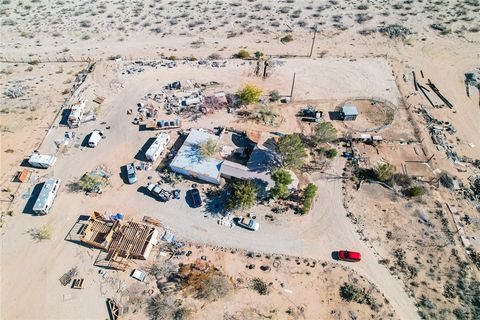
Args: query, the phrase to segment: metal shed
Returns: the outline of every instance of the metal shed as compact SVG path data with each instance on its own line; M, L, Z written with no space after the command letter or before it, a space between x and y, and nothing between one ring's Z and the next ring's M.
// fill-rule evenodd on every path
M356 119L358 115L358 111L356 107L357 106L349 105L343 105L341 113L342 113L342 117L344 121L352 121Z

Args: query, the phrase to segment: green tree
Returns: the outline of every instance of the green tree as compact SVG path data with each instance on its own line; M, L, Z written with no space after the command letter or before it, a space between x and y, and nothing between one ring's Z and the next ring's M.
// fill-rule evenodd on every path
M315 127L314 132L311 138L312 140L315 144L325 143L335 141L337 138L337 130L336 130L331 122L321 122Z
M234 180L232 186L231 195L227 202L225 206L227 210L236 209L246 209L251 208L254 204L256 197L257 190L254 184L251 180Z
M238 91L238 95L242 103L242 104L246 105L254 103L259 101L262 92L259 88L255 86L250 84L246 84L243 88Z
M318 189L316 185L310 182L304 190L304 202L303 207L301 211L301 214L307 214L310 210L313 204L313 200L314 200Z
M204 142L199 144L199 150L200 154L203 158L207 157L211 157L217 153L219 149L215 141L211 138L208 139L208 140Z
M298 168L302 166L305 160L307 153L304 145L299 134L297 133L282 136L277 143L277 148L281 158L283 166L288 167Z
M395 167L389 163L387 162L383 162L385 163L378 163L374 169L374 173L377 180L384 182L390 181L392 178L395 171Z
M271 176L273 181L275 182L275 186L270 190L270 196L275 199L286 199L290 194L288 189L288 185L292 183L293 179L289 171L285 169L281 168L274 171Z

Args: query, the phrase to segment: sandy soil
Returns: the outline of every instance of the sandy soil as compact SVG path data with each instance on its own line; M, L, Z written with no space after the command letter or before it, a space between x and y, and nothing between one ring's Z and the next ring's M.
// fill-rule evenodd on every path
M382 189L365 185L357 194L347 185L348 193L342 193L342 160L335 161L326 173L304 174L319 186L319 196L311 214L301 218L289 215L270 221L262 221L262 231L252 235L242 230L224 228L203 211L189 208L182 200L165 206L137 191L138 186L125 185L120 176L120 166L130 161L153 134L139 131L130 123L134 118L125 113L145 95L174 80L220 81L224 90L234 92L245 82L257 84L266 92L275 89L282 94L290 94L292 77L296 74L294 103L282 110L284 120L277 129L250 122L249 127L265 130L308 133L311 128L290 120L302 104L312 103L328 114L342 101L356 97L380 97L398 106L393 123L379 134L393 142L375 149L361 149L371 164L386 158L397 166L412 158L433 156L428 168L415 169L424 177L439 168L457 176L463 181L478 170L469 165L460 173L443 152L433 147L422 117L413 110L421 105L438 118L453 124L458 131L451 141L459 155L480 159L479 127L480 120L479 93L473 90L470 98L465 94L464 74L479 67L479 5L477 1L410 2L386 4L377 0L365 4L331 1L322 5L308 1L189 2L53 2L34 1L19 3L7 0L0 7L0 60L13 62L0 64L1 180L2 190L1 212L11 211L12 217L5 215L1 238L1 317L7 319L73 319L106 318L105 297L113 295L119 282L101 277L93 265L97 252L65 239L78 217L94 210L125 213L135 219L147 214L159 218L182 238L200 243L331 261L332 251L344 248L360 250L365 258L361 264L350 265L342 263L324 268L312 288L325 297L321 304L305 295L307 309L314 316L328 316L333 304L342 310L335 318L346 319L350 308L361 318L371 312L363 306L346 305L336 297L338 282L324 281L327 274L344 280L351 272L347 266L376 286L389 301L396 317L406 319L418 318L415 303L425 303L422 294L440 309L452 310L463 303L457 298L447 300L441 293L447 277L466 257L457 237L442 249L447 253L456 248L459 258L429 257L427 262L415 260L427 244L439 245L446 236L435 213L435 200L453 202L476 220L479 214L461 195L442 190L430 189L431 198L424 203L409 203L390 196ZM80 62L57 63L57 59L80 61L88 57L97 60L106 60L117 55L127 60L168 56L206 58L214 54L227 59L241 48L282 57L267 80L252 77L254 65L249 61L228 60L225 68L202 67L192 60L171 70L147 68L143 74L121 75L127 62L98 62L95 71L77 93L87 98L87 108L98 112L98 119L75 130L76 139L59 152L53 142L62 138L67 128L59 125L57 115L75 76L87 64ZM50 215L38 217L23 212L35 184L52 175L64 181ZM112 171L111 185L102 196L94 198L68 191L66 185L99 165L104 165ZM30 180L22 185L10 181L24 158L37 148L43 153L55 153L59 159L54 168L45 171L33 170ZM232 313L239 311L235 301L250 302L265 314L271 305L277 305L280 319L288 304L300 303L277 292L263 301L245 289L224 302ZM434 109L414 88L411 79L411 70L424 73L423 84L430 78L455 107ZM185 127L214 127L221 123L244 129L245 123L231 114L221 111L191 122L185 122ZM88 280L84 291L76 292L59 284L58 278L75 265ZM406 250L406 263L419 269L414 284L404 270L397 270L392 255L399 245ZM390 39L378 31L378 26L400 24L414 32L404 39ZM296 291L303 291L310 276L288 274L283 271L274 274ZM95 149L85 149L80 145L87 134L96 128L105 129L106 139ZM35 243L27 231L45 224L53 226L53 240ZM244 258L226 255L216 258L230 274L240 270ZM29 87L26 96L14 100L2 95L16 80ZM360 221L356 227L347 216L342 201L343 195L349 201L349 209ZM418 222L416 210L428 212L434 228ZM219 310L213 303L200 311L199 316L210 319ZM108 98L100 108L91 101L97 94ZM307 57L310 51L314 25L318 29L311 59ZM155 175L152 171L139 173L140 184ZM421 145L396 145L401 140L421 140ZM467 227L471 234L478 235L478 223ZM259 206L256 210L261 220L268 208ZM290 33L294 40L287 43L279 40ZM181 184L182 194L190 187L190 181ZM469 271L468 279L478 279L478 273ZM426 314L435 314L422 304L420 310ZM126 274L111 272L114 277L127 279ZM335 121L335 125L342 134L346 127ZM392 231L394 239L386 239L386 231ZM384 258L390 259L386 266L377 262ZM432 272L427 264L440 266ZM10 193L15 195L15 202L9 202Z

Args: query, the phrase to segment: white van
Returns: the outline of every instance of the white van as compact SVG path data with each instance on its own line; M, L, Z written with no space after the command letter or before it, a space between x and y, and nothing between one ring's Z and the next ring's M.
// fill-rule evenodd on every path
M96 147L101 139L102 141L103 134L102 132L98 130L94 130L91 134L89 139L88 142L88 146L92 148Z

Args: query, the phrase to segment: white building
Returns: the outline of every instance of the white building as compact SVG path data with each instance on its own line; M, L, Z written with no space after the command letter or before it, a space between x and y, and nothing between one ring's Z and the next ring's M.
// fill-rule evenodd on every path
M48 213L52 205L58 191L61 181L60 179L49 179L45 181L45 182L35 203L33 207L33 211L38 214L43 215Z
M220 184L220 169L223 161L212 157L202 157L200 153L199 146L211 139L217 143L220 137L213 134L211 134L201 129L192 129L187 138L171 163L170 167L172 171L208 182L215 184Z
M168 144L170 140L170 138L169 134L165 133L160 133L159 135L153 143L148 149L145 153L145 156L148 160L153 162L157 160L157 159L163 152Z

